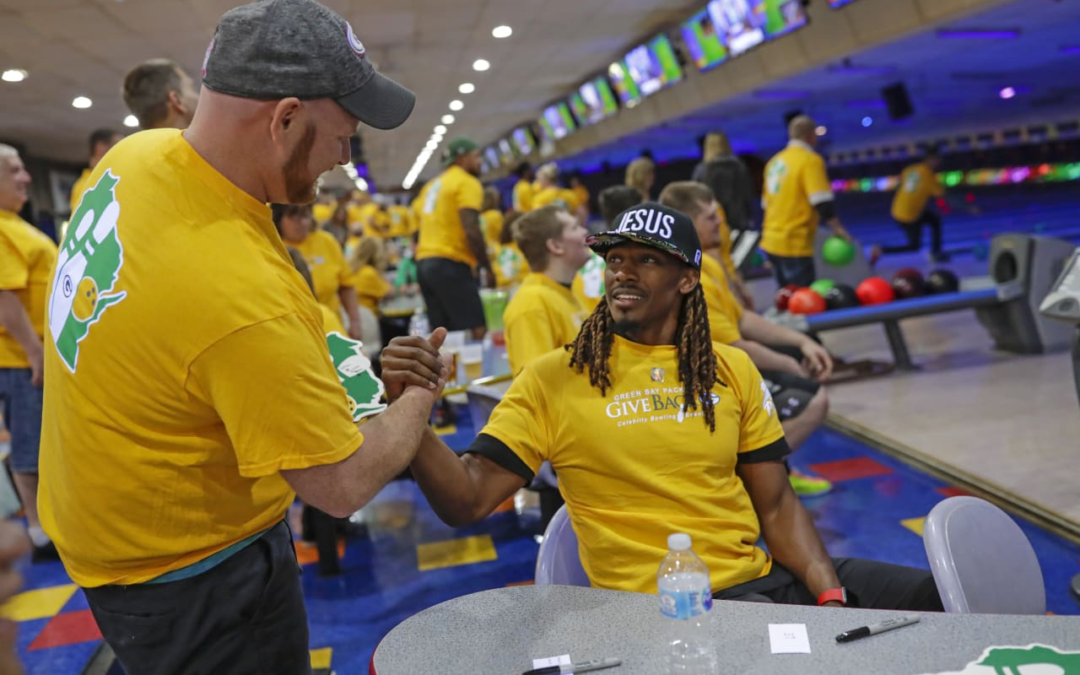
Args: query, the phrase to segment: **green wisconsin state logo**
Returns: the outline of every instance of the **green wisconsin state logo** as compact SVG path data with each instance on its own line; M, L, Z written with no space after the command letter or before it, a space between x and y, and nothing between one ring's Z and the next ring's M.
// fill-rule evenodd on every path
M335 331L327 334L326 338L332 362L338 374L339 379L346 391L349 410L354 421L383 412L388 406L379 402L385 392L384 383L371 372L371 361L361 353L362 343L351 339Z
M48 308L49 328L60 358L72 373L76 370L81 343L106 309L126 298L126 292L113 293L123 259L123 249L117 233L117 222L121 208L115 197L115 187L120 180L107 169L97 183L85 193L71 218L69 230L58 256Z
M979 659L968 664L963 670L934 674L938 675L1080 675L1080 652L1063 651L1051 646L1039 644L1032 644L1025 646L993 646L986 649Z

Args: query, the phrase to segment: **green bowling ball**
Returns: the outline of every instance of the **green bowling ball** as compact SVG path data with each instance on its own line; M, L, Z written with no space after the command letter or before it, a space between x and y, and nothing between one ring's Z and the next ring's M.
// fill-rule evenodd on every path
M843 267L851 263L856 258L856 249L854 244L840 237L832 236L826 240L823 247L822 256L825 262L834 267Z
M809 288L813 290L823 297L825 297L830 290L835 287L836 283L829 279L819 279L811 284Z

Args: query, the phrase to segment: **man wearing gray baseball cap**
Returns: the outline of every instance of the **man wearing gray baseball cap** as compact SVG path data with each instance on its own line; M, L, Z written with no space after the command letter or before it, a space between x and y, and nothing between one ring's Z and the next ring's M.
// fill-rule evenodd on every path
M308 629L295 552L284 516L296 497L339 518L359 509L411 462L444 378L411 390L358 430L356 409L377 413L382 386L373 379L365 397L346 391L330 358L320 311L274 227L268 203L312 202L320 174L349 160L349 140L360 122L385 130L402 124L412 111L413 94L375 71L350 24L312 0L262 0L225 13L206 53L200 101L188 130L145 130L116 145L92 171L48 288L40 501L41 518L73 580L82 587L97 623L128 675L309 673ZM369 364L357 352L343 378L351 378Z

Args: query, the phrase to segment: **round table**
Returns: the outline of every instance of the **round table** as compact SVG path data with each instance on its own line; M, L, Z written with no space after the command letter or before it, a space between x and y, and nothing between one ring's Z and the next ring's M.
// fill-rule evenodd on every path
M428 609L402 622L383 639L372 658L371 672L380 675L516 675L530 669L533 659L569 654L575 661L612 657L622 659L622 666L598 672L602 675L661 675L664 671L664 627L655 596L564 586L529 586L498 589L464 596ZM977 660L988 646L1040 643L1066 650L1080 650L1080 617L921 614L921 623L846 644L835 643L835 636L843 631L911 613L900 612L789 606L717 601L713 610L713 627L722 672L744 675L835 675L839 673L872 673L876 675L917 675L960 670L968 663ZM768 623L805 623L810 639L812 654L771 655L768 634Z

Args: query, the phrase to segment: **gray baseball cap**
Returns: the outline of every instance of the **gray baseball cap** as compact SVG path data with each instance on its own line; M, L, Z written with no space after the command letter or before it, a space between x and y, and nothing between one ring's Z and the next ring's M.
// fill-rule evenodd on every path
M202 69L203 84L213 91L238 97L265 100L295 97L304 100L330 98L367 125L384 130L396 128L406 121L415 106L415 94L377 72L366 56L365 48L347 21L332 10L312 0L259 0L230 10L223 15L207 50Z

